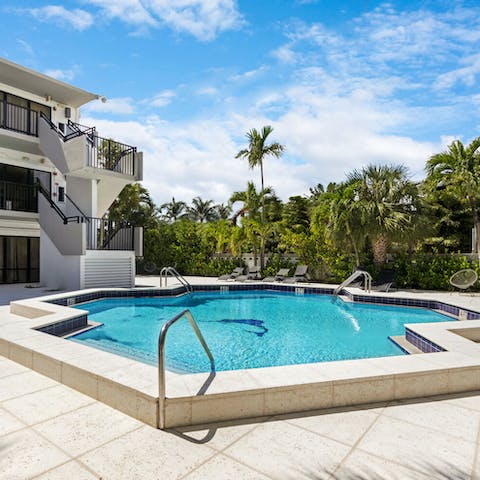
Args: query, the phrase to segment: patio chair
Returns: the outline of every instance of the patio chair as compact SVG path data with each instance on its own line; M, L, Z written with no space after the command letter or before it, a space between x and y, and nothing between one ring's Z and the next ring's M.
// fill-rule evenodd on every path
M372 291L383 292L389 292L392 287L394 287L394 274L395 274L394 270L381 270L376 281L372 282L371 289Z
M290 269L288 268L283 268L279 270L275 276L270 276L263 279L264 282L269 282L278 281L280 282L284 280L289 274Z
M297 265L297 266L293 275L293 276L282 279L284 283L289 283L306 282L307 280L306 275L308 270L308 266L306 265Z
M451 285L461 290L465 290L473 286L478 280L478 276L475 270L471 269L464 269L455 273L450 277L449 281Z
M248 269L248 273L244 275L240 275L233 280L237 281L242 282L250 280L259 280L261 279L260 272L260 267L258 266L254 266Z
M244 267L237 267L229 274L225 274L218 277L218 280L233 280L244 273Z

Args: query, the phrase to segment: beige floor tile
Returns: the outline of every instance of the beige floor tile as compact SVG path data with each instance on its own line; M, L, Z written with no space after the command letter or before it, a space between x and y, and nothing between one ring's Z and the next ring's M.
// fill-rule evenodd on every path
M231 422L225 422L216 424L200 426L179 427L171 431L181 437L196 443L202 443L217 450L223 450L260 424L261 422L257 420L253 421L248 419Z
M194 444L169 433L146 426L125 435L91 452L80 458L81 462L99 474L103 480L145 480L156 479L174 480L188 473L214 455L215 451L203 445Z
M436 468L440 470L450 467L462 472L471 472L474 456L475 444L438 432L388 417L382 415L372 428L358 444L357 448L367 452L379 455L387 459L401 464L408 468L423 471L427 474Z
M55 468L35 478L35 480L93 480L100 479L100 477L94 474L89 471L78 462L72 461L60 466Z
M25 425L20 421L8 412L2 408L0 408L0 436L5 435L25 427Z
M267 477L254 470L231 459L221 454L220 453L185 477L187 480L217 480L231 479L240 480L268 480L269 477Z
M44 389L56 385L54 381L35 372L28 370L27 372L16 375L0 378L0 401L3 401Z
M29 369L15 362L9 360L5 360L5 361L0 363L0 378L21 373L24 373L30 371Z
M116 410L97 402L37 425L33 428L40 433L73 456L81 455L87 451L97 447L123 434L133 430L144 424Z
M447 433L452 436L458 437L468 441L475 442L477 438L480 425L480 412L470 411L454 404L441 401L417 402L410 402L406 401L391 405L385 410L383 414L401 420L436 430L442 433Z
M321 479L326 478L339 464L351 448L337 442L304 430L286 422L275 421L262 424L246 435L230 447L226 449L225 453L244 464L250 466L275 479L305 479L310 478Z
M480 411L480 394L472 392L473 393L468 393L464 395L452 396L446 399L447 403L450 403L466 408Z
M293 418L289 418L289 422L314 432L349 445L354 445L378 417L378 413L367 410L359 410L335 409L318 414Z
M53 387L10 400L3 402L3 407L29 425L35 424L57 416L77 409L93 402L93 399L62 385L58 385Z
M0 438L0 478L7 480L24 480L48 470L69 460L69 457L30 429L25 429Z
M357 450L353 452L333 475L331 480L349 480L347 479L370 480L432 480L433 477L413 470L407 469L402 466L381 458Z

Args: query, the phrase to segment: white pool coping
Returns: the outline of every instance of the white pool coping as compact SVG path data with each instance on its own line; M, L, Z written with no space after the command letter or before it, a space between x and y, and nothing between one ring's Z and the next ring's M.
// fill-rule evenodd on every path
M167 397L165 414L167 427L188 425L359 404L480 390L480 319L408 325L411 330L446 350L444 352L296 365L218 372L212 378L208 373L181 375L166 371ZM153 426L158 425L158 372L156 367L34 330L42 326L78 316L83 311L44 302L65 295L61 294L12 302L10 307L0 307L0 354L82 392ZM446 302L444 292L395 292L383 295L399 298L432 299L470 309L480 311L480 297L451 296ZM107 289L92 289L68 294L83 294ZM371 295L382 296L377 291ZM322 287L326 285L309 284Z

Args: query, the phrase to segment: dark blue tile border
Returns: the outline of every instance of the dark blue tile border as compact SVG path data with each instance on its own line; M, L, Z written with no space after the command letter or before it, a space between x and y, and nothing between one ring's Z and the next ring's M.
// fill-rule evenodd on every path
M44 326L36 329L36 330L53 335L58 336L63 336L69 333L74 331L79 330L88 326L88 322L87 315L84 314L70 319L61 321Z
M430 341L424 337L416 333L409 329L410 328L405 327L405 332L406 330L405 336L408 341L425 353L440 352L445 351L445 349Z

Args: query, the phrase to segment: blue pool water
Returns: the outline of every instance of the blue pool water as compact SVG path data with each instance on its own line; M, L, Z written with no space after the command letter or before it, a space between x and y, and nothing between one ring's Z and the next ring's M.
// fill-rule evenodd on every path
M201 292L174 298L140 298L106 299L76 306L89 312L89 319L104 325L76 336L72 340L152 364L156 364L158 335L163 324L185 308L191 310L214 356L217 371L374 357L401 355L402 351L387 338L392 335L404 335L404 323L438 322L448 320L446 316L424 309L345 303L339 299L333 303L331 296L315 295L301 295L264 291L224 292ZM170 328L166 344L166 362L169 369L178 372L209 371L209 363L187 320L183 319Z

